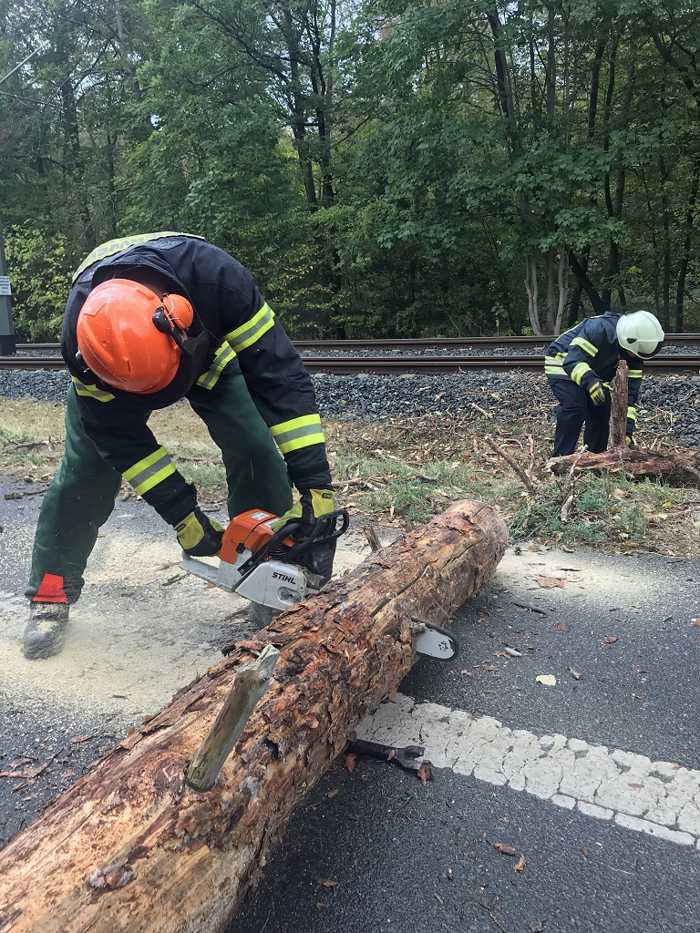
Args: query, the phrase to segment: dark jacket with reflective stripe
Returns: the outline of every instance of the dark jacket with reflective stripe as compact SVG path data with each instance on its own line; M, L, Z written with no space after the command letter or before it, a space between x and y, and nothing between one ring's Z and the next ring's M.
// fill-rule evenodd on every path
M545 358L545 373L552 379L571 379L585 389L596 380L606 383L613 379L619 359L624 359L629 365L628 392L628 429L632 431L636 417L636 404L640 389L643 361L623 349L617 340L616 327L621 315L613 310L601 315L585 319L561 335L548 346Z
M117 241L120 252L81 267L69 293L62 330L62 354L74 378L82 421L102 457L127 478L170 524L176 524L190 512L196 503L194 491L168 461L147 424L151 411L186 397L198 376L200 387L213 389L225 366L227 376L240 366L253 401L275 436L287 462L290 478L299 489L330 485L330 476L312 383L295 348L263 299L250 273L226 252L200 238L179 234L166 234L128 248L128 239ZM76 326L79 312L91 288L109 279L154 272L171 282L173 291L188 297L203 328L210 333L210 353L200 372L180 372L172 384L161 392L146 395L123 392L101 382L76 360L77 347ZM90 255L103 256L108 243ZM143 479L144 492L136 478Z

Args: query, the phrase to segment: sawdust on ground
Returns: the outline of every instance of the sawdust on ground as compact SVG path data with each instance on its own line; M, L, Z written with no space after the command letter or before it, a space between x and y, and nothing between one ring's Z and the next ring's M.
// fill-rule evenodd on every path
M27 602L20 592L0 592L0 701L19 703L23 708L41 710L54 703L65 708L75 708L97 715L109 714L119 722L133 722L160 709L177 691L219 659L221 646L248 634L245 600L184 573L179 566L179 550L170 537L152 538L129 531L128 515L116 516L117 528L99 539L86 573L87 582L80 601L73 607L65 646L61 655L41 661L26 661L20 650L21 635L27 618ZM358 542L338 548L335 574L341 574L359 563L367 551Z

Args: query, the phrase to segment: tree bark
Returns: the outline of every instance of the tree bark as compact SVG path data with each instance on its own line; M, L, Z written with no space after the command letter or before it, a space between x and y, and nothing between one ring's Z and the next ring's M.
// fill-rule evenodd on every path
M568 251L563 247L559 250L558 263L558 271L557 275L558 283L558 301L554 323L554 328L552 332L556 335L561 333L565 311L568 303L569 293L569 262Z
M370 557L350 575L336 581L312 599L283 614L249 640L233 645L231 654L175 696L162 712L142 724L0 853L0 928L5 933L83 933L217 931L224 930L246 890L254 881L294 807L344 747L362 716L395 690L415 660L412 643L415 623L428 620L443 625L460 605L490 580L508 542L504 523L493 508L476 502L459 502L423 528ZM271 644L280 650L273 681L251 716L212 790L200 793L185 785L186 768L217 716L238 669Z
M525 286L528 298L528 315L533 334L540 335L542 332L539 315L539 305L538 288L537 265L536 258L532 255L528 255L526 259L526 271Z
M683 246L677 280L675 316L675 332L682 332L684 325L684 309L687 274L690 260L693 230L700 179L700 157L693 162L690 190L686 207Z
M548 469L556 475L566 474L573 469L575 474L586 472L613 473L623 473L634 479L659 478L675 484L700 488L700 451L688 448L678 448L662 452L639 448L627 448L623 447L608 450L602 453L574 454L550 459Z
M627 423L628 393L628 363L624 360L619 360L612 388L610 423L608 449L613 450L625 447L625 443Z

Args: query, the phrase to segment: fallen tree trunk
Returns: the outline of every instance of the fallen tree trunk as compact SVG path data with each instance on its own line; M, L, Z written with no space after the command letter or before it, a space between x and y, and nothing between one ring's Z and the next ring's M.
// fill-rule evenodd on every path
M677 448L660 452L642 448L619 448L595 454L591 453L575 454L550 459L547 467L555 474L565 474L572 470L576 475L585 472L602 472L623 473L635 479L658 478L679 485L700 486L700 451L686 448Z
M412 629L420 620L444 624L454 610L490 580L508 542L504 522L490 506L462 501L421 529L367 559L351 574L334 582L318 596L285 613L174 697L163 711L130 733L116 748L45 811L41 818L0 852L0 931L86 932L222 931L264 863L271 844L279 837L292 810L345 745L361 717L396 689L413 664ZM270 685L251 716L236 747L211 790L199 793L185 784L185 771L230 692L236 671L271 644L280 652Z

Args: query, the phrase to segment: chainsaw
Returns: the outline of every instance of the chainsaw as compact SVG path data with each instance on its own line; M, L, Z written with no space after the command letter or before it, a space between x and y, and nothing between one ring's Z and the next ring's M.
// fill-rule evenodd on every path
M346 509L337 510L318 518L311 526L292 521L276 531L272 527L279 517L261 509L252 509L235 516L225 530L216 564L183 554L181 566L190 573L228 592L234 592L273 614L288 609L319 590L325 580L304 566L303 559L313 547L334 541L346 532L349 526L349 516ZM412 626L414 633L414 647L417 653L448 661L457 654L457 643L447 631L416 619Z

